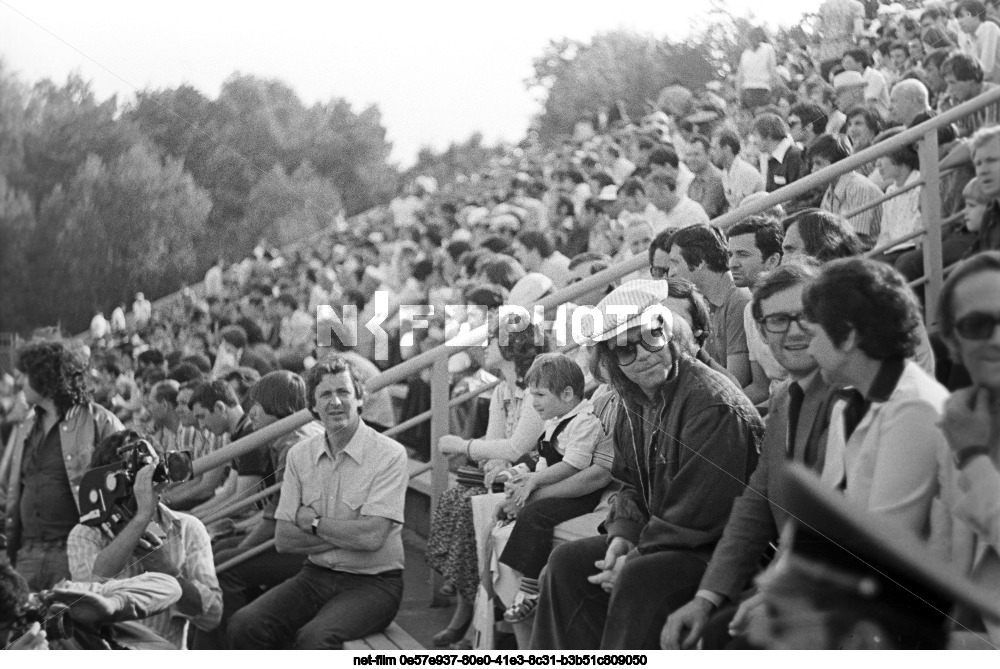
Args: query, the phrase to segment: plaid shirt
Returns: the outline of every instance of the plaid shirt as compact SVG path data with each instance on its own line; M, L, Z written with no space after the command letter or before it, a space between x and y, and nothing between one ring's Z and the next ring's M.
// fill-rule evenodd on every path
M216 576L210 539L202 523L192 516L171 511L161 503L157 521L167 535L160 550L166 551L170 561L179 571L180 577L196 588L201 595L202 607L198 615L191 617L181 613L174 605L168 610L145 619L142 623L180 649L185 649L189 618L197 628L208 631L218 626L222 613L222 593ZM98 528L78 524L70 533L67 544L68 560L72 579L78 581L103 581L93 574L93 566L99 553L111 544L112 540ZM127 578L147 572L138 558L129 562L116 577Z

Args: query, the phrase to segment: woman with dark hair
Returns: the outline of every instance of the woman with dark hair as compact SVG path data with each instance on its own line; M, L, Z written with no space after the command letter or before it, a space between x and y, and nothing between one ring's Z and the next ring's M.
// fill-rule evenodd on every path
M449 625L434 637L434 645L445 646L462 640L472 618L472 608L479 585L478 564L470 497L489 492L495 477L509 466L510 462L528 453L535 447L543 429L543 421L534 409L524 385L524 377L537 355L546 351L547 347L543 333L533 325L518 330L516 322L508 318L503 324L491 314L490 323L491 340L485 351L484 367L499 373L503 381L493 392L486 435L481 439L466 439L456 436L444 436L439 443L439 450L443 455L464 454L471 460L479 462L484 475L484 485L470 486L459 484L445 491L440 498L433 520L426 553L428 564L444 576L457 593L457 608Z
M762 27L753 27L748 34L749 45L741 55L736 74L736 83L743 109L753 112L769 103L772 88L780 81L777 71L777 59L775 50Z

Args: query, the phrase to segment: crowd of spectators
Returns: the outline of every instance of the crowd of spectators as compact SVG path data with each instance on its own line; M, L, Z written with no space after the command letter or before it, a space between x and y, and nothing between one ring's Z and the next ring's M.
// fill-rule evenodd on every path
M718 217L993 90L1000 79L997 4L968 0L913 9L848 0L826 0L819 11L818 42L801 46L754 28L731 78L694 91L670 85L649 110L613 107L583 119L560 146L543 148L535 132L480 171L443 183L419 176L386 209L369 212L293 248L275 249L262 240L251 258L214 264L199 285L153 305L140 293L75 339L40 331L18 354L16 369L0 383L5 447L0 472L7 554L29 588L42 591L72 582L129 581L149 571L167 574L180 584L141 624L172 648L333 648L388 625L401 604L407 459L429 462L436 447L458 478L437 503L425 555L456 607L435 645L468 648L476 603L509 625L519 646L534 649L729 647L935 647L971 635L1000 644L1000 515L1000 101L938 129L938 156L916 142L902 145L770 210L719 226ZM181 482L158 481L149 465L135 475L133 504L121 522L103 529L80 523L78 494L89 470L113 465L139 443L201 457L307 408L316 420L228 463ZM431 369L371 394L363 388L373 375L485 325L490 344L454 353L448 360L449 392L476 398L451 410L451 434L432 445L427 422L387 437L382 433L430 408ZM923 228L921 163L939 162L943 264L955 265L934 306L908 284L924 275ZM643 266L525 324L500 307L528 305L636 255ZM795 538L835 518L872 542L854 561L811 552ZM871 560L940 598L934 613L888 600L892 587L867 586ZM557 339L580 307L598 315L579 350ZM937 614L955 602L972 609L958 624ZM899 544L866 526L868 516L902 534ZM24 647L44 647L44 632L29 628ZM231 514L227 507L260 492L258 503ZM815 514L815 527L803 528L796 507ZM803 611L828 616L819 634ZM808 472L803 483L785 471L793 463ZM924 322L925 308L938 311L933 333ZM929 576L944 560L955 576ZM589 518L566 536L565 522ZM477 629L480 648L493 631Z

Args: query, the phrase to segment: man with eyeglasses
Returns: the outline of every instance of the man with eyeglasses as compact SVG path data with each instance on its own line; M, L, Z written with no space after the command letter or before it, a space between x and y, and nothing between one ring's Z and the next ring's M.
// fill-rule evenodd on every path
M973 385L954 392L945 405L942 427L958 471L958 498L952 509L954 515L975 533L976 551L971 565L965 565L974 581L1000 601L1000 492L1000 252L985 252L964 261L951 275L943 286L938 306L940 331L953 355L960 359L969 372ZM987 620L986 627L994 644L1000 644L1000 625Z
M732 505L756 465L761 422L749 400L726 377L688 356L673 339L674 316L662 304L669 296L666 281L631 281L615 290L596 305L602 316L592 337L595 363L622 399L614 429L615 456L613 474L624 485L609 509L605 527L608 534L562 545L553 552L543 579L531 644L531 649L654 649L665 617L694 594L713 546L720 537Z
M666 649L691 648L702 638L706 647L715 648L728 645L729 636L743 633L751 613L761 601L760 596L745 597L737 610L737 605L756 572L769 543L776 541L789 516L787 511L771 499L770 488L779 471L790 461L804 464L815 471L822 466L831 405L836 390L824 380L815 361L807 351L813 335L803 325L803 287L818 272L813 265L783 264L764 276L754 291L752 313L759 331L778 363L788 372L790 380L775 391L769 405L759 463L745 492L735 501L731 515L694 598L668 618L661 635L661 646Z

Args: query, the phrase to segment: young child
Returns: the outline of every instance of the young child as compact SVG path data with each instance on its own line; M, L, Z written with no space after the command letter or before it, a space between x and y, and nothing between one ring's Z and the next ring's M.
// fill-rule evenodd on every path
M964 217L965 225L970 232L978 233L982 225L983 218L989 203L989 198L984 195L982 191L977 178L973 178L967 184L963 190L963 197L965 201Z
M499 561L522 574L520 592L503 616L509 622L520 622L532 615L538 602L538 578L551 553L554 528L560 523L593 511L600 500L603 490L611 480L612 446L591 402L584 398L584 376L580 366L565 354L551 353L538 356L525 377L534 408L546 422L538 447L540 458L534 472L522 473L515 477L509 487L508 513L516 514L516 521Z

